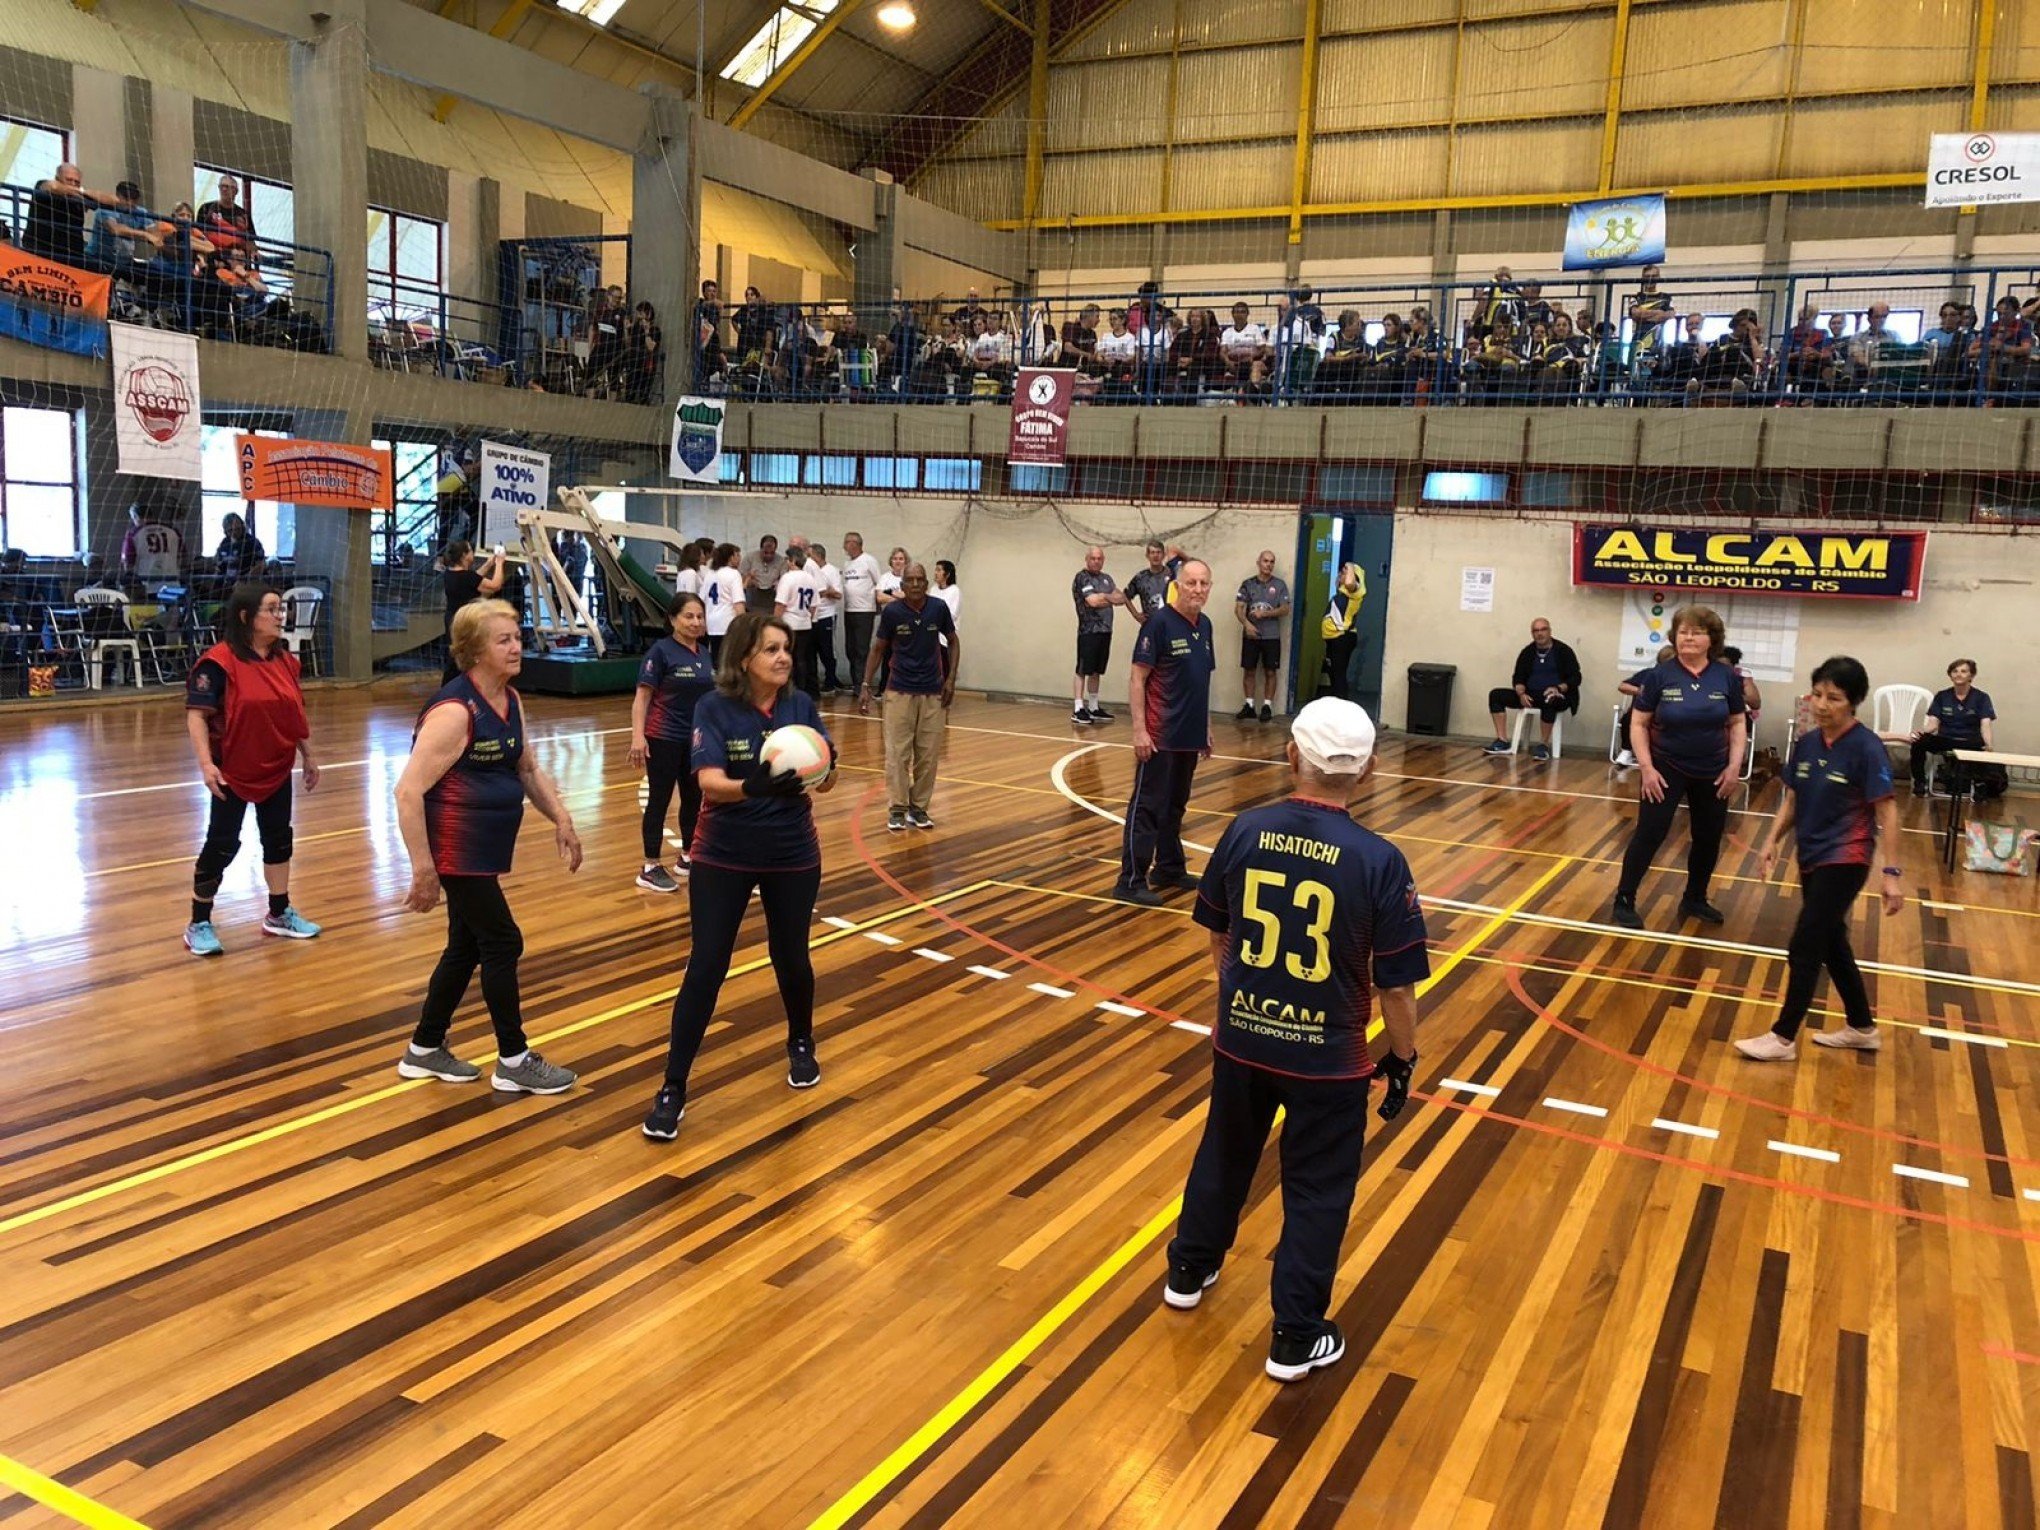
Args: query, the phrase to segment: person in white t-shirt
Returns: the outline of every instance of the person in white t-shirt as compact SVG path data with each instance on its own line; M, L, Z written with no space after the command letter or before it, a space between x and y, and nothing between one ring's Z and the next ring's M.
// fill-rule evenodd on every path
M845 649L853 689L864 672L864 662L870 647L877 611L876 591L881 572L878 561L865 552L862 534L851 531L844 539L844 562L841 571Z
M1106 389L1117 394L1130 389L1139 352L1139 340L1129 329L1125 310L1114 308L1109 315L1109 332L1097 338L1094 348L1095 361L1104 376Z
M736 615L748 609L743 577L739 570L742 553L737 544L725 542L717 545L710 556L711 570L704 576L702 595L707 607L707 639L712 655L718 657L722 641Z
M814 569L806 558L804 539L800 551L801 558L780 577L775 594L775 613L785 621L794 638L793 684L818 703L820 692L813 627L818 591Z
M1012 338L1001 322L980 315L973 320L973 335L968 346L968 366L965 377L966 389L973 388L975 378L989 377L998 393L1003 394L1009 390L1012 373L1013 347Z
M810 566L817 588L814 629L817 656L821 669L821 694L833 694L841 690L836 657L836 630L844 596L844 587L841 572L827 560L828 548L818 540L810 544Z
M681 549L678 570L675 576L675 595L702 595L704 576L702 568L702 552L697 544L691 543Z
M1232 308L1232 322L1220 335L1220 347L1229 375L1234 381L1258 388L1267 378L1271 348L1266 330L1250 320L1250 307L1244 302L1236 302Z
M184 540L179 530L156 519L148 509L138 503L129 508L130 525L124 537L120 557L123 569L143 581L176 581L181 577Z
M875 589L876 605L881 609L902 597L904 576L909 564L909 554L904 547L894 546L889 555L887 571L879 576Z

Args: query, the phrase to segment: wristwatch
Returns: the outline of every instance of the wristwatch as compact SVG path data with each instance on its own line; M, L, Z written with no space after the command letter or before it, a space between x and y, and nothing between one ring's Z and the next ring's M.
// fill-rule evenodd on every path
M1902 866L1888 865L1882 868L1882 874L1890 876L1903 876L1903 871Z

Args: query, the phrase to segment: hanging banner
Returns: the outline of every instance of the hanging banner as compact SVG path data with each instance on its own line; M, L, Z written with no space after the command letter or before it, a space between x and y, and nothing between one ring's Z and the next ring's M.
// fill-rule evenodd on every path
M1666 198L1661 193L1571 204L1562 262L1566 270L1654 264L1664 260L1666 248Z
M10 244L0 243L0 295L52 307L71 316L103 320L107 317L112 278L84 271L43 257L30 255Z
M543 510L550 502L550 455L485 440L481 443L479 491L481 496L482 546L512 545L520 540L515 517L520 510Z
M1066 462L1067 434L1077 375L1075 370L1023 367L1016 374L1007 460L1009 464L1063 466Z
M118 453L117 470L122 474L201 481L201 417L197 343L195 337L117 323L108 325L111 340Z
M242 498L287 502L301 506L327 506L349 509L393 509L393 454L387 449L317 441L236 435L236 450Z
M668 475L679 481L700 484L720 483L720 462L726 405L721 399L682 395L676 402L673 417Z
M1973 133L1931 135L1925 206L1940 207L2040 201L2040 133Z
M1573 584L1624 589L1639 587L1770 595L1906 600L1919 599L1927 536L1926 532L1844 533L1821 531L1744 531L1579 524L1574 527Z

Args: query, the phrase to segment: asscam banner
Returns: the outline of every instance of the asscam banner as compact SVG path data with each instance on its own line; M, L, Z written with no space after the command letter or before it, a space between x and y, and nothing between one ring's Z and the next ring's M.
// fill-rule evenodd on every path
M236 435L236 450L242 498L361 510L393 508L393 454L387 449L317 441Z
M118 451L117 472L201 482L201 417L197 343L194 337L123 324L109 325L113 356L115 419Z
M1932 135L1925 206L1936 207L2009 203L2040 200L2040 133L1973 133Z
M1620 588L1648 587L1744 594L1906 600L1918 600L1927 541L1926 532L1757 531L1577 524L1574 529L1574 585Z

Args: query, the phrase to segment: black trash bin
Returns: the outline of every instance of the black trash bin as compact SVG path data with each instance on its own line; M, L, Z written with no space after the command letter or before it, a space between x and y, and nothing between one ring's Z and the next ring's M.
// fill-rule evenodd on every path
M1406 732L1415 735L1443 736L1448 732L1453 684L1457 666L1416 662L1408 667L1408 699Z

